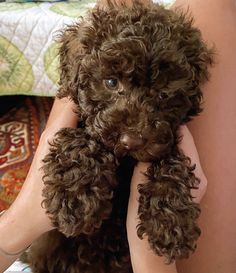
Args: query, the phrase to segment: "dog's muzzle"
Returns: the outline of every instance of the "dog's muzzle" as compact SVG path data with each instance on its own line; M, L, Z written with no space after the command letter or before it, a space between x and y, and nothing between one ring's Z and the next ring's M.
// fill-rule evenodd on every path
M141 135L137 135L129 133L125 133L120 136L120 142L121 144L125 149L130 151L139 149L140 148L145 144L145 142Z

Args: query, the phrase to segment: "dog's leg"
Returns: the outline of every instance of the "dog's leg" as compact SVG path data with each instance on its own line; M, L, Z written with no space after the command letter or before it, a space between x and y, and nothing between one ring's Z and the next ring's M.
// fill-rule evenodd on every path
M78 129L66 128L59 131L51 145L49 154L45 157L43 169L45 173L44 179L45 187L43 191L43 195L44 199L43 204L52 221L54 226L60 231L67 236L73 236L82 233L90 234L97 228L101 226L102 221L108 217L112 209L113 190L117 184L115 174L117 165L115 157L110 153L106 151L103 147L84 132L84 129Z
M148 178L148 182L139 186L140 200L139 212L140 222L138 226L138 236L141 238L146 235L150 245L156 254L167 258L167 263L172 262L175 258L188 257L190 252L195 250L196 246L196 241L200 234L200 230L197 225L196 221L200 213L200 208L194 201L191 195L191 189L197 188L199 181L195 176L193 172L194 168L190 163L190 159L179 153L178 153L157 163L153 163L145 174Z

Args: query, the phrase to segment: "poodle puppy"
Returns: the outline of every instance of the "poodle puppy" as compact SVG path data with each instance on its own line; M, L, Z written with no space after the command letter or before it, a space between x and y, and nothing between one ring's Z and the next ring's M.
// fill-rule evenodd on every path
M200 113L202 98L201 86L210 77L207 68L213 61L213 50L208 48L202 39L200 31L194 27L192 17L180 11L168 10L157 4L143 5L137 2L131 7L109 5L107 9L94 8L86 17L63 31L60 40L60 87L58 93L58 98L69 97L74 101L80 122L77 129L65 128L60 130L51 144L50 152L44 160L45 184L43 205L57 229L42 236L31 248L28 257L34 272L73 273L132 273L126 230L126 217L130 183L133 169L138 160L152 163L144 175L148 181L138 187L140 195L139 201L137 233L140 239L147 237L151 248L157 255L166 257L168 264L178 258L185 258L195 250L200 231L196 221L200 213L199 206L195 202L190 190L198 187L199 179L195 177L190 160L178 147L179 138L178 133L179 126L184 124Z

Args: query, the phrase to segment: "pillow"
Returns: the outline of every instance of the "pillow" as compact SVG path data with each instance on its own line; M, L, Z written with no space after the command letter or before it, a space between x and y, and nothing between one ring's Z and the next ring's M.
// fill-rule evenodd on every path
M13 100L15 104L17 100L17 107L14 107L6 112L0 119L0 211L7 209L14 200L19 192L24 182L26 177L41 134L44 129L52 104L53 100L52 98L38 97L28 97L21 96ZM7 101L3 98L3 103L12 103Z

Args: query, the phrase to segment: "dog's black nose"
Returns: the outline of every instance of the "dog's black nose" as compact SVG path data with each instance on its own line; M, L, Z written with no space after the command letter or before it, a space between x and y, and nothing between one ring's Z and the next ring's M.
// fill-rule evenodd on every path
M141 135L140 136L132 134L122 134L120 138L120 143L128 150L134 150L142 146L143 146L144 142L144 141Z

